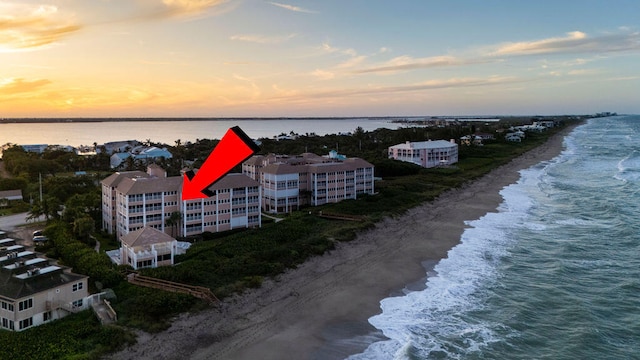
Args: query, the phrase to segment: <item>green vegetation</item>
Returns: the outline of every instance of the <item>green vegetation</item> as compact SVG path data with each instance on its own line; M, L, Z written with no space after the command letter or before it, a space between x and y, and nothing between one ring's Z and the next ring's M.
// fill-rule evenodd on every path
M172 281L208 287L220 298L261 285L263 279L279 274L302 263L311 256L320 255L333 248L338 241L350 241L361 231L372 226L384 217L398 215L453 188L459 187L543 143L557 128L538 134L529 134L523 143L510 143L499 139L481 146L460 146L459 163L450 167L426 169L410 164L389 160L386 155L388 146L407 141L456 138L477 131L495 133L496 129L510 125L502 122L486 125L461 125L445 128L405 128L396 130L380 129L368 133L357 128L353 136L331 135L322 137L307 133L296 140L278 141L262 138L262 153L296 154L307 151L325 155L333 147L348 156L362 157L376 166L376 175L383 178L374 185L378 193L319 207L311 207L286 215L284 221L276 222L263 218L263 227L215 234L207 233L196 239L187 254L178 257L179 266L142 270L142 274ZM118 297L111 302L118 314L118 325L154 332L166 329L174 315L184 311L196 311L208 305L189 296L134 286L125 281L126 266L115 267L103 251L118 247L115 237L97 231L101 224L99 183L108 173L75 177L60 172L74 169L72 157L50 154L40 157L26 153L14 147L4 153L6 169L13 175L16 182L5 186L20 187L28 198L38 199L38 174L43 174L43 201L36 200L30 209L33 219L43 214L49 220L45 233L51 240L41 251L77 272L89 275L92 289L112 288ZM0 358L25 359L71 358L76 359L92 359L134 341L129 331L117 326L101 327L91 312L85 312L19 333L0 332ZM197 163L205 159L217 142L213 140L200 140L193 144L182 144L178 141L169 151ZM362 221L329 220L316 215L320 212L361 216ZM169 174L174 176L178 170L177 163L163 162ZM98 166L89 170L103 171L101 160L93 160ZM94 250L96 238L100 243L100 253Z
M135 342L135 337L129 330L115 325L102 326L91 311L84 311L77 314L73 314L56 321L20 332L0 331L0 359L31 360L35 359L44 360L70 359L83 360L99 359L103 355L117 350Z

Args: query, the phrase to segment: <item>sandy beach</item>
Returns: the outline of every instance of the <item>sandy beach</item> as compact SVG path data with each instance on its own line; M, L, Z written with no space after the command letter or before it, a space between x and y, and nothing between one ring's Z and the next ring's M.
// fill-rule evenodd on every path
M140 333L137 344L109 357L116 359L342 359L351 354L361 352L375 337L382 337L366 320L380 311L379 302L384 298L401 292L404 288L423 285L427 271L441 259L458 243L468 221L477 219L489 212L494 212L502 201L499 190L519 180L519 171L556 156L563 150L563 138L574 126L569 126L542 145L462 188L447 192L434 201L415 208L400 217L384 219L374 229L361 233L354 241L338 244L336 249L324 255L313 258L295 269L290 270L274 279L265 281L262 287L227 299L218 307L195 314L187 314L177 317L169 329L159 334Z

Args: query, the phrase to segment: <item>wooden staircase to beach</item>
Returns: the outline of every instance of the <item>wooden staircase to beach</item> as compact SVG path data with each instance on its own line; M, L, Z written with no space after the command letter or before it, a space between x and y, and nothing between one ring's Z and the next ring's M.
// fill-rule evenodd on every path
M220 301L209 288L179 283L160 279L141 275L134 273L129 273L127 277L128 282L135 285L159 289L166 291L188 294L206 301L212 304L220 302Z

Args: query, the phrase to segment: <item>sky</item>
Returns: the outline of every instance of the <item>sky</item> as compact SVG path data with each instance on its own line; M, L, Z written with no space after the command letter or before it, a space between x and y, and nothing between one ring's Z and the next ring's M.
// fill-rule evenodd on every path
M0 0L0 118L23 117L298 117L588 114L607 111L631 114L640 114L640 0L539 0L535 1L489 0L147 0Z

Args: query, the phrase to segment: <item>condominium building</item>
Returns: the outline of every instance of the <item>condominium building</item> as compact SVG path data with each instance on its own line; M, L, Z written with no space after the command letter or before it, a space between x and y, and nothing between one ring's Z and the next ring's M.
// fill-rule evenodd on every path
M458 145L453 141L438 140L434 141L408 142L388 147L388 157L393 159L413 163L428 168L437 166L450 165L458 162Z
M117 172L113 174L101 181L102 203L102 229L106 231L110 234L116 233L117 223L116 199L118 195L118 191L117 190L120 183L125 179L148 178L152 176L150 174L140 171L130 171L126 172Z
M71 273L68 268L56 265L51 265L47 259L41 258L34 253L15 243L12 239L4 239L0 245L0 326L6 330L19 331L57 319L61 318L71 313L88 308L88 276Z
M102 181L103 229L112 234L116 234L119 239L131 232L147 227L154 228L173 237L196 235L205 232L218 232L243 227L257 227L261 226L260 205L260 191L258 183L242 174L228 174L208 189L215 194L208 198L182 201L181 191L183 178L181 176L167 177L162 169L157 167L148 169L147 173L138 171L130 172L117 172Z
M296 210L305 205L317 206L322 204L339 202L345 199L356 199L359 194L374 194L374 166L363 159L338 156L325 157L310 153L305 153L298 156L266 155L255 155L242 164L242 170L244 174L258 181L262 189L262 210L273 213L285 213Z
M180 233L183 236L195 235L204 232L220 232L240 228L261 227L261 211L260 206L261 192L258 182L240 173L227 174L227 175L208 188L214 195L208 198L193 200L182 202L181 212L184 218L181 223L182 227Z

